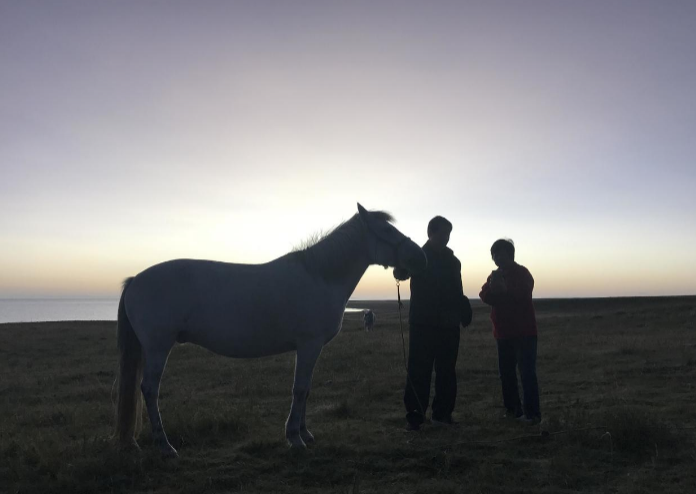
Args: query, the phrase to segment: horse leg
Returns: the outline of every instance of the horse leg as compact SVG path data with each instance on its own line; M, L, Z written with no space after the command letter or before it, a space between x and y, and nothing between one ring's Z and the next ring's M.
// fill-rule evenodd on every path
M158 398L161 379L166 363L170 349L149 350L145 352L145 362L141 387L148 414L152 429L152 433L154 441L164 457L177 457L178 455L176 451L169 442L163 427L158 405Z
M305 438L310 442L314 440L312 434L307 430L305 420L306 403L311 385L312 373L323 346L323 342L313 341L298 345L296 357L295 373L293 389L293 398L290 412L286 424L286 438L291 447L296 448L302 448L306 447Z
M305 400L301 415L300 428L300 436L305 444L309 444L314 443L315 439L312 433L307 429L306 422L306 404L310 393L311 387L311 383L310 381L309 388L307 391Z

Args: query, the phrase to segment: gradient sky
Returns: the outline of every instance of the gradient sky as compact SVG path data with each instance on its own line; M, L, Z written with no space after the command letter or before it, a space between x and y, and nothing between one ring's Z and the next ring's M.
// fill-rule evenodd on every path
M532 270L537 297L696 294L696 4L693 0L401 1L61 1L1 0L0 11L0 297L75 296L117 296L121 280L161 260L184 257L255 263L279 257L316 230L329 228L356 212L356 203L394 213L399 229L423 244L428 220L439 213L455 223L450 245L462 262L465 293L475 297L491 268L489 245L501 235L515 239L518 261ZM394 298L392 272L370 267L354 298Z

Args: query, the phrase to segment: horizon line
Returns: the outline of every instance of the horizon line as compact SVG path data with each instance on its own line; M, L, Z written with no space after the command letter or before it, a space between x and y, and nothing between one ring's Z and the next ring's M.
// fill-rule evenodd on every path
M638 295L597 295L579 296L575 295L569 296L551 296L533 297L533 300L563 300L596 299L613 299L636 298L679 298L696 297L696 293L688 294L680 293L682 294L671 294L649 295L644 294ZM43 300L47 301L62 300L109 300L114 301L120 299L120 296L87 296L76 295L72 296L26 296L12 297L0 296L0 301L39 301ZM397 297L392 298L350 298L347 303L354 302L397 302ZM468 299L473 302L479 300L478 297ZM402 300L410 300L410 297L402 297Z

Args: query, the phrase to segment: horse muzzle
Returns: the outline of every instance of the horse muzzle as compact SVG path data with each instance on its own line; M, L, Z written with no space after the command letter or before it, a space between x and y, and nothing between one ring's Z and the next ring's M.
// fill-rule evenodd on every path
M415 248L403 249L406 250L400 259L399 267L406 268L411 273L418 273L424 271L427 266L427 256L423 250L415 244L413 244Z

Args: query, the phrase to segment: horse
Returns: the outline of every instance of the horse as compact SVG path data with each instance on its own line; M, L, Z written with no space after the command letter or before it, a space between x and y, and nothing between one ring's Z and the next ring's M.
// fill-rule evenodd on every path
M157 264L124 281L118 308L117 327L119 357L118 390L115 437L123 447L137 446L143 398L151 426L153 439L163 456L174 457L179 455L168 441L158 407L160 382L170 351L175 343L190 343L202 346L217 354L237 358L254 358L296 351L291 408L285 424L285 437L291 448L304 448L316 439L306 426L305 412L314 368L322 348L340 332L346 304L369 265L376 264L386 267L403 267L412 272L422 271L427 266L427 258L419 246L393 226L394 218L384 211L368 211L358 203L358 213L311 245L291 252L265 264L240 264L206 260L180 259Z

